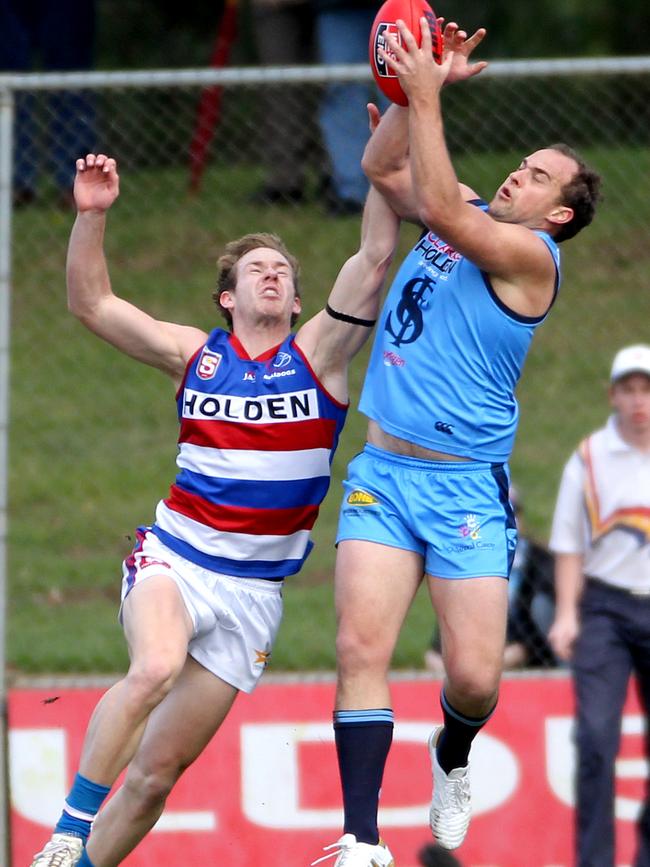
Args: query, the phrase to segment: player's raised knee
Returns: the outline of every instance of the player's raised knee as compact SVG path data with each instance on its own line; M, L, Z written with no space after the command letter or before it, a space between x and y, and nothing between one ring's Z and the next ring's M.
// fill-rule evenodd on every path
M131 666L126 678L127 690L137 705L154 707L167 695L180 673L182 666L170 659L164 657L158 659L152 658Z

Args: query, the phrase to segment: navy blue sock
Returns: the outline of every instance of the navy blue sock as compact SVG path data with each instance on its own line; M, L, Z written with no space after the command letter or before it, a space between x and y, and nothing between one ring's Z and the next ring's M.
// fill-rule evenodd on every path
M55 832L69 834L80 837L85 841L89 835L92 822L111 788L94 783L77 772L70 791L66 799L64 808L60 818L55 828Z
M334 723L335 737L344 803L344 832L354 834L358 842L377 844L379 837L377 822L378 803L386 759L392 742L393 728L393 710L386 708L363 710L343 710L334 712Z
M84 849L80 859L77 863L75 867L94 867L93 863L88 856L86 850Z
M487 715L478 719L466 716L453 708L449 703L443 688L440 698L444 721L444 728L438 740L436 752L438 762L447 775L453 769L467 766L472 741L481 729L487 722L496 708L496 703Z

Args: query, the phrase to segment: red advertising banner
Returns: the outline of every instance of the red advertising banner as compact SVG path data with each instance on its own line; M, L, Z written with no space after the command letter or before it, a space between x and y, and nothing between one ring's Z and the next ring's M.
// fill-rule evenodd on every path
M331 723L334 688L333 682L280 682L269 679L250 696L240 696L226 722L202 756L181 778L154 830L124 863L127 867L220 864L236 867L306 867L340 836L342 820L337 766ZM474 816L467 839L457 854L464 867L572 867L573 795L572 692L570 678L539 675L504 680L498 709L473 746L471 759ZM9 757L13 867L25 867L50 834L77 766L87 721L103 689L11 689L9 696ZM432 779L425 742L433 725L439 722L438 683L417 678L392 681L396 725L393 746L387 766L380 810L380 829L395 857L397 867L416 867L418 849L431 839L427 824ZM617 867L633 863L636 820L643 800L646 771L643 744L643 719L632 691L625 709L621 752L617 765Z

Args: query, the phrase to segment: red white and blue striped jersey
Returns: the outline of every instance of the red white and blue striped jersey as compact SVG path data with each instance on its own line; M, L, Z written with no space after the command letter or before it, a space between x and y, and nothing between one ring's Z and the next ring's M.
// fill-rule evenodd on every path
M209 334L207 342L189 361L177 398L180 432L177 464L180 470L166 500L158 504L153 532L170 548L188 560L210 570L235 576L276 579L298 572L311 549L310 532L330 483L330 465L348 409L325 391L293 337L252 360L236 337L218 327Z

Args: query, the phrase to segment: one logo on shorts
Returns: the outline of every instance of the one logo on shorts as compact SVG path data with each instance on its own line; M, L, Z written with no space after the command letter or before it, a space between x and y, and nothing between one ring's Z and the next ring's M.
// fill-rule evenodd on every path
M480 522L475 514L467 514L465 517L465 522L459 529L459 534L464 538L468 538L474 541L480 540Z
M214 377L218 369L222 359L222 355L204 348L197 366L197 375L203 380L208 380Z
M362 490L357 489L351 492L348 496L346 502L351 505L362 506L368 506L378 504L378 500L372 495Z
M262 665L265 669L268 664L270 659L271 654L271 650L259 650L255 649L256 659L255 657L254 664L257 665Z

